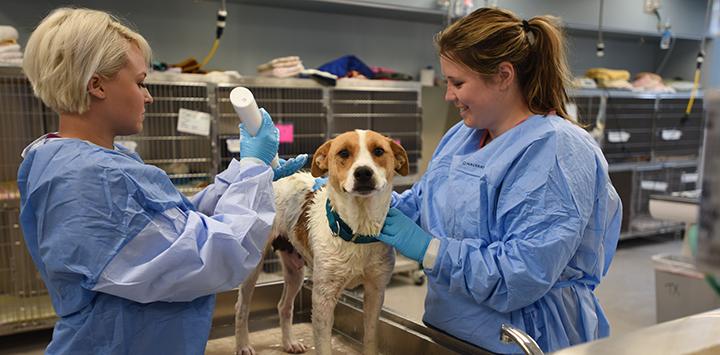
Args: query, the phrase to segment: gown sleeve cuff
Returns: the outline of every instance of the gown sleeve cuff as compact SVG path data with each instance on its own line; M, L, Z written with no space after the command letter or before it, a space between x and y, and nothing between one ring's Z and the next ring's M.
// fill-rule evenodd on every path
M399 202L398 193L393 191L391 197L391 201L390 206L391 208L395 208L398 204Z
M245 157L247 158L242 158L240 161L240 166L244 168L245 167L249 167L251 166L260 164L261 165L267 165L262 160L252 157Z
M422 263L425 270L431 270L435 265L436 261L439 251L441 243L439 238L433 238L430 242L428 246Z

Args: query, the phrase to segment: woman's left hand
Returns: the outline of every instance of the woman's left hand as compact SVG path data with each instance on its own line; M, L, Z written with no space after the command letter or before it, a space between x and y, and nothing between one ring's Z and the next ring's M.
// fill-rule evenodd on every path
M385 243L394 247L404 256L422 263L429 244L433 237L425 231L413 221L397 209L391 208L388 212L384 225L378 239Z
M256 136L252 136L246 129L246 125L242 123L239 125L240 137L240 155L241 159L248 158L256 158L269 166L277 154L279 145L279 133L270 116L264 109L260 109L262 117L262 124L260 128L257 132Z

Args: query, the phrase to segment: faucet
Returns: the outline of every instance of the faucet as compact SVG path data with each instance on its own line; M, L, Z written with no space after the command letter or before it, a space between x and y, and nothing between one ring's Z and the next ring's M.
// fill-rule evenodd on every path
M523 351L527 355L545 355L533 338L523 331L511 325L503 324L501 328L500 341L505 344L516 343Z

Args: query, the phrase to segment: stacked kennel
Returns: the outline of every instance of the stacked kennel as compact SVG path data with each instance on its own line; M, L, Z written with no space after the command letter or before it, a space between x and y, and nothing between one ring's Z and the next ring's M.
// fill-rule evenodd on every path
M0 132L0 335L51 326L54 322L55 314L50 303L49 295L27 251L19 222L19 210L20 200L16 179L22 151L25 147L48 130L46 124L56 119L56 115L34 96L30 83L19 70L0 67Z
M210 91L206 83L190 82L175 82L156 80L147 80L147 88L153 97L154 102L146 108L143 130L140 134L127 137L118 137L115 141L140 154L145 163L158 166L165 171L170 179L181 192L191 195L199 191L211 181L215 174L215 164L213 159L212 116ZM204 133L202 129L192 132L178 130L181 109L205 114L210 128Z
M705 126L702 95L696 99L690 114L684 115L690 94L656 94L598 90L576 90L571 93L579 120L598 140L609 165L610 177L623 203L623 221L621 239L669 233L678 235L684 228L684 224L653 219L649 211L649 201L652 195L671 195L694 190L700 188L698 177L698 160L703 142L703 134Z
M241 120L234 111L229 99L229 94L232 89L238 86L243 86L251 90L256 100L258 107L264 108L270 113L276 125L281 128L281 141L278 154L282 158L290 158L300 154L306 153L310 154L327 139L327 90L321 86L309 80L291 79L274 80L272 79L246 78L227 83L218 84L215 89L217 101L218 119L218 130L217 143L219 150L219 158L221 170L227 167L232 158L239 158L238 133L238 126Z

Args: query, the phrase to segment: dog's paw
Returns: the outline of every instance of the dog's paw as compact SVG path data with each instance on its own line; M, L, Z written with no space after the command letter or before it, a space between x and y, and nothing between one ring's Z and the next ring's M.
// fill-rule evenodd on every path
M236 349L235 355L257 355L257 353L254 349L253 347L248 345L240 348L237 351Z
M307 351L307 347L302 343L301 342L292 340L293 341L285 341L283 346L285 352L295 354L303 353Z

